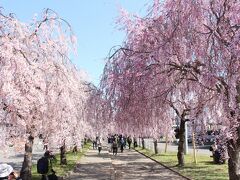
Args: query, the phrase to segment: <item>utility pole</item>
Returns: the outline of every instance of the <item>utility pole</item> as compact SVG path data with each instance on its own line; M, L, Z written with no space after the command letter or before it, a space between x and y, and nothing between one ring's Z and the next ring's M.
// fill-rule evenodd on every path
M188 154L188 131L187 120L185 123L185 138L184 149L184 153L185 155Z

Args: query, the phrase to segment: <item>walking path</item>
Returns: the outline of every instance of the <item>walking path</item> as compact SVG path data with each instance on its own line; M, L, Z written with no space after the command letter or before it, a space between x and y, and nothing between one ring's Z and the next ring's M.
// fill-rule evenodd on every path
M118 153L117 156L113 155L107 151L107 147L104 147L101 153L102 154L98 154L97 150L89 150L86 154L80 161L73 172L66 180L109 180L146 180L144 179L153 180L183 180L184 178L167 169L159 164L140 154L133 150L126 150L122 153Z

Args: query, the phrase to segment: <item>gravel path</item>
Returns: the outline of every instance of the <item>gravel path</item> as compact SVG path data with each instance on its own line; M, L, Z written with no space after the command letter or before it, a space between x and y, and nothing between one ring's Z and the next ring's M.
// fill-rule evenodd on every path
M102 154L98 154L97 150L90 150L86 153L85 157L82 158L79 163L71 174L66 180L109 180L143 180L147 179L152 180L182 180L186 178L184 178L157 163L133 150L126 150L122 153L118 153L117 157L107 151L107 147L105 147L101 153Z

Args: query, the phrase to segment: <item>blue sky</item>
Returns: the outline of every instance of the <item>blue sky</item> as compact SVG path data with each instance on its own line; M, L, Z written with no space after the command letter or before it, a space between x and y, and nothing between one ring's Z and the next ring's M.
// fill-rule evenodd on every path
M110 48L116 45L121 45L125 37L124 32L119 31L115 23L116 19L119 14L118 10L120 6L132 13L135 13L144 16L146 12L147 6L153 0L0 0L0 7L2 6L6 13L15 13L18 19L25 22L30 22L30 21L35 13L40 14L45 8L49 8L55 11L64 19L70 23L78 39L78 56L72 59L78 68L85 70L89 75L90 81L97 85L98 85L103 68L105 63L105 59L108 55Z

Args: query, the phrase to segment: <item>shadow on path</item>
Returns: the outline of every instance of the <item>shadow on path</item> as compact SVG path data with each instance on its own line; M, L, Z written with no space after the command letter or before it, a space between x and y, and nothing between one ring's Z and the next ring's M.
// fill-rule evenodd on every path
M125 152L121 153L117 156L112 158L112 162L114 170L114 174L113 179L120 180L126 180L130 179L143 180L147 179L152 180L161 180L159 179L166 180L170 180L177 179L179 180L184 179L176 174L157 163L151 160L132 150L125 150Z
M97 150L89 150L85 156L81 160L74 170L72 174L66 179L69 180L129 180L147 180L145 179L152 180L180 180L184 179L184 178L167 169L159 164L149 159L138 153L133 150L126 150L125 149L123 153L119 153L115 156L108 152L107 148L103 148L102 154L98 154Z

